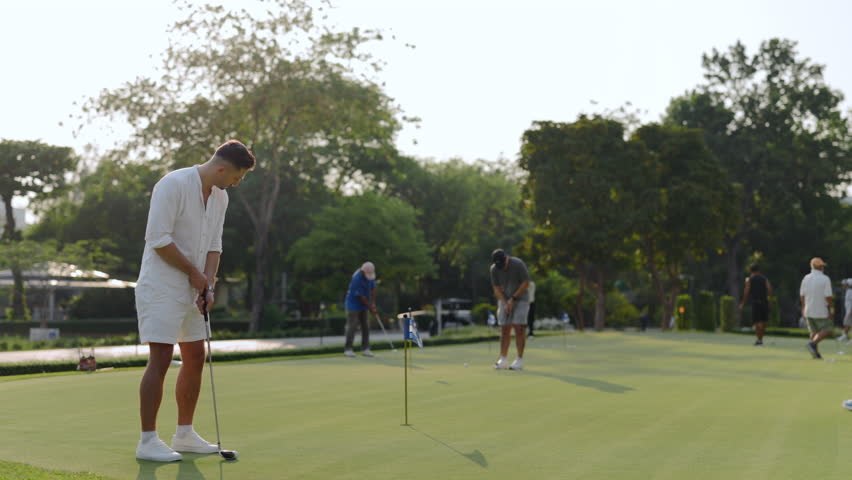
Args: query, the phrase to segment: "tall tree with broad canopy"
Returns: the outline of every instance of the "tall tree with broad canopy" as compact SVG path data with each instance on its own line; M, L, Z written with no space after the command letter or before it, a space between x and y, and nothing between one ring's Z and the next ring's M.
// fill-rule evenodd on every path
M825 242L836 232L844 231L849 209L840 208L837 195L852 173L852 132L848 116L841 111L843 95L825 82L824 73L825 67L799 55L795 41L773 38L762 43L755 53L749 53L739 41L724 51L713 50L702 58L705 82L693 91L672 100L664 120L668 123L704 130L707 143L727 170L729 182L739 184L743 194L739 197L740 222L725 237L728 292L739 299L743 272L742 263L748 255L744 247L762 251L779 264L794 265L819 252L838 251ZM788 272L795 277L796 268Z
M370 191L360 196L344 197L335 204L326 207L314 217L314 227L309 234L296 241L290 252L290 261L294 262L295 272L300 280L296 288L302 299L314 302L338 300L345 292L352 273L365 261L373 262L383 284L389 286L394 300L394 312L400 311L398 299L401 283L415 283L435 272L430 249L417 225L417 212L413 207L399 199L383 197Z
M26 141L4 140L0 142L0 191L5 211L5 224L0 240L7 245L21 240L21 233L17 229L12 203L14 196L27 197L35 201L43 200L59 193L66 184L66 175L75 169L78 160L70 148L50 145L37 141ZM9 266L13 276L13 286L11 294L11 308L10 313L12 318L23 319L28 317L24 296L24 286L21 262L11 262ZM30 248L14 248L10 246L8 251L25 252Z
M661 327L666 330L674 312L674 302L681 289L681 275L684 264L690 258L703 259L708 250L722 248L724 236L731 226L737 224L738 214L735 188L726 180L726 173L705 143L701 130L651 124L640 127L631 137L630 142L639 144L643 152L642 173L627 187L636 189L633 195L638 201L631 215L635 215L634 236L641 264L649 274L662 311Z
M127 120L136 131L129 146L140 152L152 152L171 167L185 166L204 161L219 144L230 138L240 139L255 152L259 164L251 176L257 177L251 189L237 188L233 194L252 223L252 232L242 245L254 255L251 277L251 331L257 330L270 285L266 282L270 251L270 234L280 201L298 197L307 184L325 185L341 191L351 179L369 176L371 172L389 167L396 155L393 139L399 128L398 109L371 76L381 65L361 49L364 44L382 38L378 32L365 30L333 31L314 20L321 11L300 0L274 0L263 17L245 11L228 11L221 6L187 6L188 18L173 25L170 47L165 52L160 79L139 78L113 90L105 91L86 106L92 116L115 115ZM287 219L279 216L275 228L287 228Z
M635 190L628 187L641 173L641 156L636 144L625 142L624 126L615 120L582 116L574 123L535 122L522 136L520 166L529 173L523 194L529 202L538 240L546 243L535 248L551 257L549 264L559 263L572 265L583 283L591 288L596 298L594 327L599 330L605 327L606 293L613 274L626 267L630 263L631 254L628 242L634 230L636 200L632 195Z

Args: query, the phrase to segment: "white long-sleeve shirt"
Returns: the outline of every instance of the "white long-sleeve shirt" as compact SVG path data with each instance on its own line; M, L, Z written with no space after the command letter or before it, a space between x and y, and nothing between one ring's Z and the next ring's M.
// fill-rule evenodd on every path
M188 275L166 262L155 250L173 243L184 256L203 273L208 252L221 252L223 224L228 204L228 196L225 190L214 187L205 207L200 174L196 166L173 171L164 176L155 186L152 193L145 236L146 242L137 287L170 296L186 303L192 304L197 294L190 285Z

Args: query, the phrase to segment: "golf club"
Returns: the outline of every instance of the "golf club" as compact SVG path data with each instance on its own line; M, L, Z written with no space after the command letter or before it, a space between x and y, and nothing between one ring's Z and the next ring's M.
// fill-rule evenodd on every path
M396 351L396 350L393 344L388 335L381 319L378 313L377 314L376 312L375 317L381 328L385 337L388 341L391 347L392 351Z
M207 310L207 302L206 298L207 290L206 288L202 294L202 298L204 310L204 316L206 331L206 337L208 349L209 368L215 420L217 439L218 453L226 460L232 461L237 459L238 452L234 450L222 450L221 443L216 399L214 379L211 340L211 331L209 313Z

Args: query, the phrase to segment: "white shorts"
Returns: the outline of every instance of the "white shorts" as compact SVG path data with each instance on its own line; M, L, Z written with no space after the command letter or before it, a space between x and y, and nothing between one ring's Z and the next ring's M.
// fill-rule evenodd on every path
M136 287L136 305L138 320L138 326L141 343L155 343L174 344L182 342L192 342L206 339L206 327L204 318L196 306L177 299L173 293L168 291L163 292L150 289Z
M507 325L514 324L527 325L529 319L527 319L530 306L530 302L521 300L514 304L511 316L508 315L506 311L504 302L500 301L498 304L497 320L499 325Z

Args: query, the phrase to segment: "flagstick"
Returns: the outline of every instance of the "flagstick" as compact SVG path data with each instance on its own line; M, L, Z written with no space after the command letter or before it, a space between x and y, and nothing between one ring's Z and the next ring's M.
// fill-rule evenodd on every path
M405 421L404 426L408 426L408 384L407 379L408 375L408 360L409 344L408 335L410 318L404 318L404 330L405 328L404 340L404 403Z

